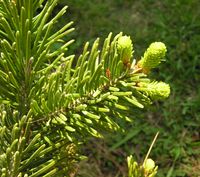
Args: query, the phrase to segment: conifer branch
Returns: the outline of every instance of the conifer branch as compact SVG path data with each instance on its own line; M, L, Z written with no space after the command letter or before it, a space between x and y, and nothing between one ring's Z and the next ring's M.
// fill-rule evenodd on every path
M99 47L100 39L97 39L90 48L89 43L85 44L82 54L77 59L75 55L67 55L68 48L75 40L66 41L66 36L75 29L71 28L72 22L65 25L55 33L53 29L57 22L63 15L68 7L64 7L55 17L50 18L53 10L57 4L59 0L50 0L46 1L42 0L0 0L0 6L0 109L0 176L44 176L63 175L69 173L74 163L81 158L77 147L90 136L102 137L102 131L107 130L115 131L120 129L119 119L125 121L130 120L126 114L137 108L143 108L147 104L151 104L152 100L164 98L168 97L170 90L169 85L162 82L151 81L147 75L150 70L158 65L165 54L166 50L162 45L151 47L147 51L142 59L135 64L135 60L133 60L133 46L131 38L120 33L113 38L111 32L104 41L102 49ZM59 49L53 49L56 44L60 45ZM75 58L77 61L74 65Z

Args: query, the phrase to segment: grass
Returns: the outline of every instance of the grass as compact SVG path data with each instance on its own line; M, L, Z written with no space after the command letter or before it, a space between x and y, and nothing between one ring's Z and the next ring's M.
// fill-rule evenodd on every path
M125 159L127 155L134 154L138 160L142 160L146 153L153 137L158 130L160 134L151 154L159 166L159 177L165 176L169 177L180 176L185 176L196 177L200 176L200 172L199 168L200 164L200 135L199 131L200 127L200 47L199 43L200 39L200 23L199 19L200 13L200 0L167 0L163 1L155 0L143 0L139 1L133 0L96 0L92 1L86 0L70 0L66 1L62 0L60 6L67 4L69 7L69 12L61 23L72 20L75 22L76 32L71 36L78 40L71 49L72 52L76 51L78 53L81 49L84 41L93 41L96 37L105 38L111 30L115 34L122 31L133 39L136 53L134 53L134 57L138 59L143 53L150 43L154 41L161 41L165 43L168 49L166 63L161 64L160 68L152 73L155 78L164 80L171 85L171 97L163 103L157 102L146 110L140 112L140 115L136 116L133 124L124 125L128 131L123 134L107 135L105 140L100 141L92 140L86 147L89 157L89 161L81 165L80 176L92 177L109 176L121 176L126 173L126 164ZM91 165L96 169L91 174Z

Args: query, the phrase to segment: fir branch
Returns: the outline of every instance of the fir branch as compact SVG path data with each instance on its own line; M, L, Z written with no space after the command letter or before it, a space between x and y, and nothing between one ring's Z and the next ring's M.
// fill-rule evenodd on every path
M102 137L102 131L106 130L115 131L120 129L120 127L118 119L125 121L131 121L126 114L131 112L132 108L142 108L147 104L151 103L150 99L155 99L168 96L170 91L169 86L163 83L151 82L142 67L146 67L149 59L154 62L153 49L145 53L145 61L136 64L132 57L133 53L133 46L131 38L120 33L113 38L111 33L104 41L102 49L100 49L99 38L94 42L90 49L89 43L85 44L82 54L78 58L76 64L74 64L75 55L66 56L66 52L74 40L65 41L65 37L75 29L71 28L72 22L65 25L55 33L53 27L66 11L67 7L65 7L54 17L50 18L53 10L58 2L58 0L41 1L33 0L5 0L0 2L0 39L1 43L0 48L1 51L0 60L0 158L1 176L50 176L56 174L62 175L69 172L72 164L81 158L77 151L76 147L90 136ZM159 60L156 64L160 63L161 57L164 57L164 52L159 50L155 55ZM54 45L60 43L60 48L56 50L53 49Z

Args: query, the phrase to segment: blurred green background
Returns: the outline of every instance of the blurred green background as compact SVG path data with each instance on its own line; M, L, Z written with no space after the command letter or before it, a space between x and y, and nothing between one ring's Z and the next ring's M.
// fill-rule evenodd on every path
M151 153L151 157L155 160L159 167L159 171L158 176L162 177L183 176L196 177L200 176L200 0L98 0L61 0L59 5L56 10L58 11L65 5L69 6L68 12L59 24L62 25L70 21L74 21L76 30L70 37L76 39L69 52L78 54L82 49L85 42L88 41L92 42L99 36L102 40L111 32L116 34L122 31L125 35L130 35L134 43L134 58L139 59L151 42L157 41L161 41L165 43L168 50L166 60L159 68L152 73L152 77L156 79L165 81L171 85L171 97L163 102L157 102L152 106L134 116L135 118L133 124L124 125L127 130L126 133L108 134L105 140L100 141L92 140L85 146L85 151L89 156L88 161L80 165L80 176L90 177L96 177L123 176L126 172L126 155L133 154L136 160L141 161L147 151L156 132L159 131L160 135Z

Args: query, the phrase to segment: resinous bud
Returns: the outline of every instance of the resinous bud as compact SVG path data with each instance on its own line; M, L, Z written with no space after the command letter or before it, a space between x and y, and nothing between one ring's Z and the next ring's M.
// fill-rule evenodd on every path
M138 62L139 67L144 68L142 69L151 70L149 69L153 68L157 67L164 58L167 50L165 44L161 42L155 42L151 44L144 54L143 58Z
M118 51L121 56L121 58L124 64L128 63L132 57L133 51L133 46L132 41L130 37L131 36L125 36L127 35L119 37L118 41L117 42L117 47Z

